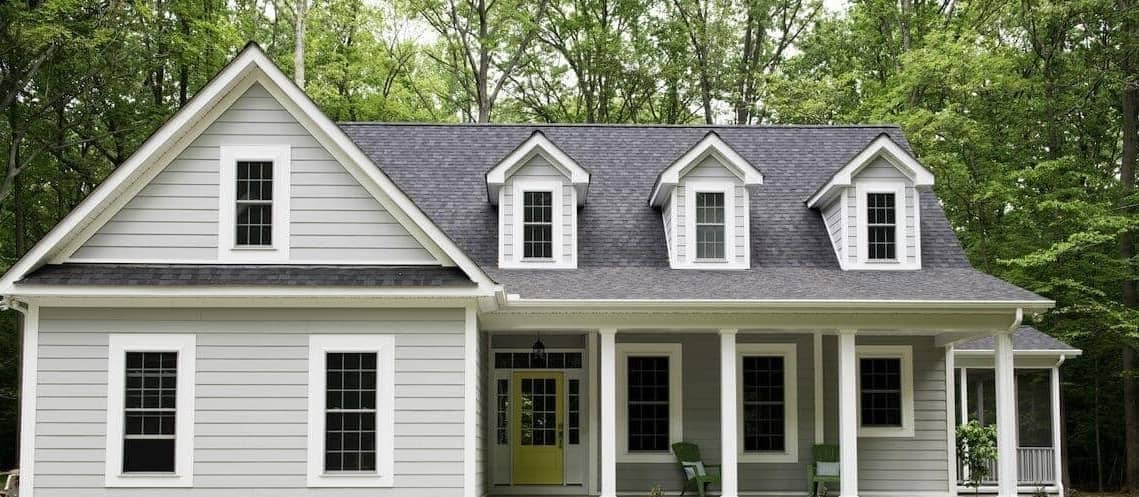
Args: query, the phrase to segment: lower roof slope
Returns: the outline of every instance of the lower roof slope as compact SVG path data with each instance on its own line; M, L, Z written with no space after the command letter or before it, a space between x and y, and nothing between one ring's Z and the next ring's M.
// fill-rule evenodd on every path
M119 285L188 286L331 286L354 287L473 287L477 285L457 267L423 266L294 265L142 264L55 264L43 266L19 282L23 285L78 285L115 286Z
M583 125L461 125L342 123L341 128L463 250L508 291L524 298L567 299L667 299L950 300L1048 303L1044 298L972 269L934 194L921 194L922 270L913 271L841 271L819 213L805 206L805 200L837 170L883 132L909 150L901 130L893 126L805 126L783 127ZM647 203L658 173L709 133L713 131L764 174L765 182L751 196L751 269L739 271L670 270L660 213ZM591 174L588 198L578 215L578 270L505 270L497 268L498 214L487 198L485 174L535 131L540 131Z
M1082 351L1030 326L1022 325L1013 333L1013 349L1017 351L1032 351L1039 352L1043 351L1074 354L1078 354ZM983 337L955 345L955 349L961 351L993 351L995 347L994 337Z

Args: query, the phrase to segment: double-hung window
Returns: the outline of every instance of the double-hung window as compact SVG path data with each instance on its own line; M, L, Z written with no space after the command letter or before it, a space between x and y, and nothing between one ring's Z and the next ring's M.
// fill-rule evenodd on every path
M108 380L107 451L105 483L109 487L177 487L190 486L192 481L195 354L195 337L191 335L112 335L109 340Z
M897 256L897 239L896 193L867 193L866 198L867 244L867 259L872 260L895 260Z
M221 146L220 153L218 260L226 262L283 262L289 260L291 148L287 145L266 146Z
M792 344L739 344L737 348L739 359L737 365L739 377L738 397L739 409L739 444L741 462L796 462L798 453L797 410L796 346Z
M549 191L524 191L522 204L523 218L522 228L523 232L523 259L550 259L554 257L553 250L554 241L553 192Z
M680 441L682 432L681 405L681 350L679 344L631 344L618 344L618 433L621 449L617 458L629 462L653 462L670 460L671 444Z
M725 219L725 194L721 192L708 192L698 191L695 196L696 250L696 259L719 260L725 258L725 238L726 234Z
M859 346L857 349L858 359L859 409L860 431L861 436L912 436L914 408L913 401L913 383L912 349L908 346Z
M394 337L387 335L311 335L310 340L309 367L310 394L307 474L309 487L392 487L393 467Z

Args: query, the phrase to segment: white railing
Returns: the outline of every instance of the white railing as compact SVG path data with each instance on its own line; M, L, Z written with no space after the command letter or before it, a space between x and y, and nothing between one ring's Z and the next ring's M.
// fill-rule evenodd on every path
M1055 482L1054 468L1053 449L1049 447L1020 447L1017 452L1018 472L1018 484L1025 486L1051 484ZM995 485L997 481L997 464L994 460L988 466L989 471L981 485ZM963 485L967 483L960 477L958 482ZM964 474L963 469L959 468L959 476Z

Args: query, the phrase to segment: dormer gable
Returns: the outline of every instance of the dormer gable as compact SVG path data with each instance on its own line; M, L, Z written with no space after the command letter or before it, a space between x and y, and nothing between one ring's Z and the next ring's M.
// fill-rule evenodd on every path
M714 132L709 132L702 140L666 168L658 177L649 200L649 205L660 208L671 267L682 269L746 269L750 267L750 195L753 188L763 183L763 174L734 150Z
M499 268L575 268L577 264L577 208L585 203L591 175L573 159L554 144L541 131L535 131L532 135L486 174L488 197L491 203L498 206L499 222Z
M921 268L920 192L929 190L934 182L933 174L888 136L881 134L838 171L807 200L807 207L819 210L841 267L845 270L912 270Z

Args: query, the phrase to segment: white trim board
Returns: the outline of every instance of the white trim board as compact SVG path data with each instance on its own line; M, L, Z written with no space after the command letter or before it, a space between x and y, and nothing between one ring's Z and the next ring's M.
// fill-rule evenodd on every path
M909 262L910 253L907 244L906 232L908 228L906 210L906 184L900 181L857 182L855 207L857 222L857 244L856 261L843 269L876 270L886 270L921 269L920 245L918 253L913 254L915 262ZM869 258L869 226L867 217L868 195L874 193L886 193L893 194L895 198L894 210L895 214L895 258L890 260L874 260ZM920 239L920 225L914 225L915 238ZM919 224L917 214L918 206L915 205L914 223Z
M857 362L855 370L859 372L856 376L858 399L857 413L858 417L858 437L870 438L913 437L915 421L913 347L909 345L857 345L855 349ZM901 407L902 423L900 427L864 427L861 418L862 413L861 404L861 360L865 358L882 358L899 359L901 370Z
M39 316L39 306L31 303L23 313L23 336L21 390L20 401L20 444L19 461L21 496L33 497L35 489L35 463L37 408Z
M734 150L713 131L709 131L704 138L666 168L659 176L649 200L649 205L657 207L669 198L679 183L680 179L686 172L706 158L713 157L723 165L737 177L745 187L749 188L763 184L764 179L762 173Z
M196 137L246 89L258 82L285 107L326 150L430 252L444 265L457 265L481 287L497 288L496 284L377 167L266 55L256 44L249 44L212 80L162 126L132 155L23 257L0 279L0 294L11 294L14 283L44 263L63 263L92 235Z
M620 463L633 462L675 462L675 458L671 451L671 444L683 441L683 407L682 402L683 374L682 345L678 343L617 343L615 347L616 377L616 432L617 452L616 461ZM628 415L628 358L638 356L667 356L669 364L669 449L663 452L643 453L629 452L628 445L627 419Z
M808 208L816 208L826 205L837 194L853 184L853 178L860 171L879 157L883 158L908 178L915 188L928 189L934 185L934 177L932 173L918 162L914 157L904 150L886 134L882 133L838 171L808 199L807 204Z
M750 265L750 253L749 230L750 206L746 209L742 228L736 225L735 209L736 205L735 191L736 183L728 181L717 181L698 180L685 182L685 226L676 228L685 230L686 243L684 260L673 260L672 268L693 269L747 269ZM696 196L700 193L720 193L723 194L724 259L701 259L697 257ZM743 261L737 261L736 245L739 231L743 231Z
M220 149L218 212L218 248L217 261L224 262L264 263L275 262L291 262L289 255L290 245L291 149L290 145L240 146L222 145ZM237 161L267 161L272 163L271 241L271 245L263 247L253 246L236 246L235 234L236 220L236 177Z
M583 205L586 199L590 178L590 174L567 154L554 144L540 131L534 131L529 138L520 145L485 175L488 194L488 198L492 204L499 204L500 192L507 180L519 169L536 156L540 156L566 177L577 193L575 205Z
M110 334L109 339L107 397L105 479L105 487L191 487L193 483L196 355L196 336L191 334ZM173 473L152 473L124 474L122 470L123 456L124 409L126 352L177 352L175 416L175 465Z
M577 268L577 214L575 209L569 213L571 217L571 235L573 242L573 248L568 261L564 252L565 233L563 223L564 210L563 203L563 184L557 181L545 180L527 180L519 179L512 182L513 196L511 221L512 237L512 257L506 258L502 250L505 222L505 211L502 205L499 206L499 268ZM552 257L548 259L528 259L524 257L524 197L526 192L551 192L551 229ZM571 195L575 195L577 190L571 190Z
M390 487L394 485L394 409L395 335L309 335L308 368L308 389L309 393L306 468L306 483L308 487L370 488L379 487ZM372 352L377 354L377 379L375 424L376 472L359 472L329 473L324 470L325 413L326 401L326 360L328 352Z

